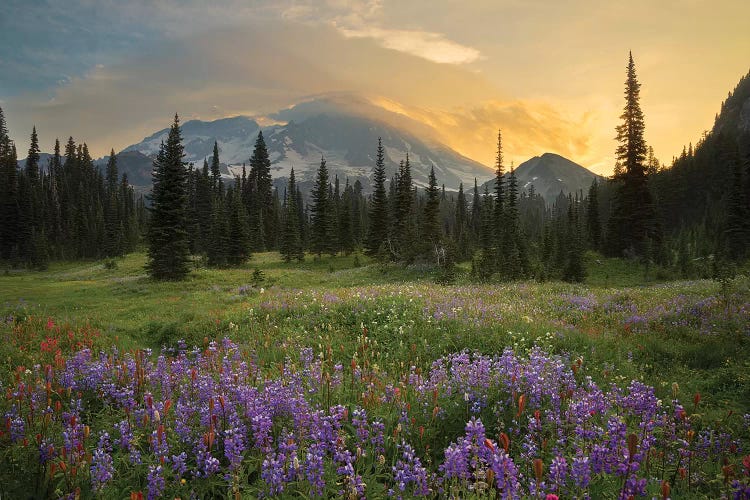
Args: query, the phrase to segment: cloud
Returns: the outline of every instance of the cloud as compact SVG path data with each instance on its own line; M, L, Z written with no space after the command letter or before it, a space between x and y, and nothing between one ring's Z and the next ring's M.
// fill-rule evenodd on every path
M377 41L382 47L414 55L440 64L465 64L475 62L483 57L477 49L459 44L447 39L443 34L424 31L417 31L386 29L375 27L366 27L355 29L340 27L340 31L346 38L370 38Z
M572 118L551 103L529 100L490 100L466 107L459 107L448 110L439 107L421 108L410 106L384 98L374 98L373 103L394 113L430 127L434 138L465 155L490 166L494 164L497 130L502 128L503 134L504 153L507 162L519 163L544 152L554 152L580 162L593 161L591 140L592 116L585 115L578 119Z
M442 64L468 64L484 58L478 49L461 44L450 39L443 33L414 29L402 29L387 27L385 21L381 19L383 12L383 2L379 0L329 0L325 2L305 3L297 3L284 9L281 14L282 18L311 25L328 24L334 27L347 38L367 38L376 41L381 47L401 52Z

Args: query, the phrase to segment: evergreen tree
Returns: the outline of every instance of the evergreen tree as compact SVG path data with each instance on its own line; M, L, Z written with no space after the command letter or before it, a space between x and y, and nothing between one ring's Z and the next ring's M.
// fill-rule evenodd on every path
M493 226L494 236L494 244L497 249L497 259L495 263L495 268L500 269L502 265L502 257L503 239L506 232L504 226L505 222L504 205L505 198L504 185L504 178L505 174L503 162L502 137L500 129L498 130L497 149L495 176L494 224Z
M161 149L154 163L152 196L151 219L148 236L149 245L147 269L153 278L161 280L180 280L185 278L189 272L189 250L186 215L187 205L186 180L186 171L183 159L184 155L178 116L176 114L165 145Z
M373 175L373 193L371 199L369 215L369 229L367 237L366 249L368 254L373 255L378 254L383 246L387 244L389 228L389 212L387 195L385 187L386 174L385 170L384 149L382 145L382 139L379 137L377 152L375 169Z
M743 174L736 142L724 136L724 141L720 142L721 150L720 154L721 160L732 170L732 179L729 189L723 235L725 242L726 255L732 260L738 261L744 258L747 253L747 217L748 213L744 190Z
M13 144L9 137L5 119L0 107L0 258L9 259L17 252L19 229L18 181L17 160Z
M255 224L256 230L256 246L260 251L264 248L271 249L275 246L274 236L276 232L275 222L276 216L274 209L272 186L272 180L270 170L271 163L262 132L259 132L255 144L253 154L250 160L250 178L254 180L254 187L253 194L256 199L253 202L253 211L250 212L251 222ZM262 229L262 246L259 246L259 237L257 233Z
M467 203L463 188L463 183L460 183L456 201L455 212L455 221L454 238L458 250L458 254L461 259L467 259L470 255L470 246L471 244L469 230L469 219Z
M480 241L480 235L482 232L482 211L481 200L476 177L474 180L474 185L472 203L470 224L472 235L472 240L475 245Z
M229 262L229 233L230 231L224 199L216 195L212 201L211 214L211 223L209 233L209 242L206 250L207 262L210 267L225 267Z
M40 150L38 142L38 138L35 125L32 130L30 145L25 165L25 172L32 185L36 185L39 180L39 168Z
M567 225L567 252L565 268L563 274L563 280L571 282L582 282L585 278L585 268L583 264L583 251L581 243L581 234L579 220L579 207L580 201L576 198L574 201L569 194L568 206Z
M216 196L223 197L223 183L220 170L220 163L218 145L216 140L213 147L213 152L210 170L211 172L211 186Z
M280 246L280 251L282 256L286 262L296 259L301 262L304 258L301 233L299 224L300 220L297 202L297 187L293 167L290 173L285 199L283 223L284 229Z
M413 185L412 181L409 157L407 152L406 161L401 161L396 185L395 200L394 237L396 245L397 256L404 258L406 250L411 243L411 226L410 228L413 202Z
M247 214L241 202L241 197L239 179L237 179L234 188L227 195L228 227L227 252L227 262L231 265L237 266L246 262L250 257L250 244L247 218Z
M519 219L517 181L514 168L511 166L509 177L506 208L505 209L505 225L504 230L505 234L502 243L503 252L502 259L504 263L504 274L506 278L513 280L519 279L523 275L525 266L525 255L522 248Z
M206 253L210 244L210 238L212 214L212 199L211 178L207 161L204 159L203 167L201 171L196 171L195 182L195 210L198 228L196 249L198 253Z
M353 201L354 193L353 188L349 185L347 177L345 188L339 204L338 219L338 232L337 239L340 249L345 255L349 255L354 249L354 239L352 231L352 219Z
M601 234L601 227L599 215L598 186L598 181L594 179L589 189L587 199L586 220L586 224L588 239L590 244L593 249L597 250L600 248Z
M644 137L645 126L643 113L639 104L640 84L637 79L634 62L631 53L629 59L625 89L625 97L626 103L621 117L622 123L616 128L619 145L616 151L616 158L623 171L616 179L619 184L608 226L608 252L613 255L621 255L623 251L628 250L644 257L647 248L660 244L660 236L653 202L648 188L645 162L648 151Z
M325 159L321 157L321 162L318 170L314 187L311 194L312 198L311 216L311 238L310 245L311 251L320 257L322 253L335 251L332 244L332 221L331 206L329 196L329 181L328 172Z
M440 194L438 189L436 177L434 172L434 168L431 167L430 173L428 177L428 186L426 189L426 201L424 209L423 242L429 243L431 248L435 248L440 241L441 237L441 230L440 223L438 219L439 214Z
M113 150L111 150L106 169L106 184L107 188L106 197L107 202L105 216L105 238L104 255L108 257L114 257L122 254L122 241L119 200L118 201L119 190L118 181L117 158Z

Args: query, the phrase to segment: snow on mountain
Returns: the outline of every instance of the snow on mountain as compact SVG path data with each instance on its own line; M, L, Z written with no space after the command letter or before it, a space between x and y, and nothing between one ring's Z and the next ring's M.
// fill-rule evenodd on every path
M342 182L348 177L350 181L360 180L366 190L374 167L378 138L381 136L386 153L386 169L389 177L397 171L399 162L405 159L408 152L415 185L426 186L430 168L434 167L438 180L449 189L457 189L459 183L472 184L475 177L482 182L492 177L492 171L479 163L463 156L443 145L431 143L403 130L325 100L315 100L298 105L274 115L276 121L287 119L285 124L262 127L252 118L241 116L211 121L190 120L181 126L186 161L202 166L203 159L212 155L214 141L218 142L220 161L227 166L226 175L238 175L251 155L258 132L262 129L271 161L271 174L274 179L286 178L293 167L300 182L312 181L323 156L331 176L338 175ZM125 149L125 153L136 151L151 157L156 155L169 130L164 129Z
M547 203L552 203L561 191L563 194L574 193L581 190L586 194L592 182L596 178L601 180L601 177L582 166L568 159L553 153L544 153L543 155L532 158L520 164L515 170L517 180L519 188L528 192L533 184L535 191L541 195ZM494 187L494 179L488 182L488 188L491 193Z

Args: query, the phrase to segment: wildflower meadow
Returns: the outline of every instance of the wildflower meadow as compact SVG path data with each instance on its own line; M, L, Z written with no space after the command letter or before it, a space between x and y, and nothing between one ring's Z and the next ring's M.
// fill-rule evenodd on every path
M201 271L187 284L156 284L137 274L140 255L130 256L115 270L91 264L52 268L45 277L11 276L0 279L3 298L0 357L0 498L518 498L552 499L575 498L750 498L750 282L741 276L731 281L651 282L638 287L524 283L437 285L405 270L345 259L286 266L267 253L241 271ZM23 287L26 297L11 296Z

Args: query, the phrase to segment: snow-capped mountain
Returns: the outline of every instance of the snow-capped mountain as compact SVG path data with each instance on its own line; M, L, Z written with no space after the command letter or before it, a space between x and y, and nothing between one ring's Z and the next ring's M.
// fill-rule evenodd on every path
M457 189L459 183L472 184L475 177L482 182L492 177L492 171L483 165L459 154L446 146L420 138L415 135L380 121L338 106L330 102L318 100L304 103L278 113L270 118L283 124L261 127L253 118L242 116L207 122L196 120L185 122L181 128L187 161L202 165L203 159L212 155L214 141L218 142L220 161L228 167L227 174L239 175L251 155L258 132L262 129L272 164L271 171L273 178L286 178L293 167L300 182L312 180L323 156L326 160L331 177L338 175L340 179L360 180L366 190L374 167L378 138L382 138L385 151L386 169L390 176L397 170L399 162L406 159L408 152L415 184L425 186L430 168L434 167L439 183L445 183L447 189ZM139 152L150 157L155 156L162 141L167 139L168 129L164 129L125 149L124 152Z
M515 170L519 190L529 191L532 185L535 191L543 197L547 203L552 203L561 191L565 194L578 192L582 190L585 196L594 178L602 180L603 178L574 162L557 154L551 153L544 153L543 155L532 158L520 164ZM491 193L494 187L494 179L487 184Z

